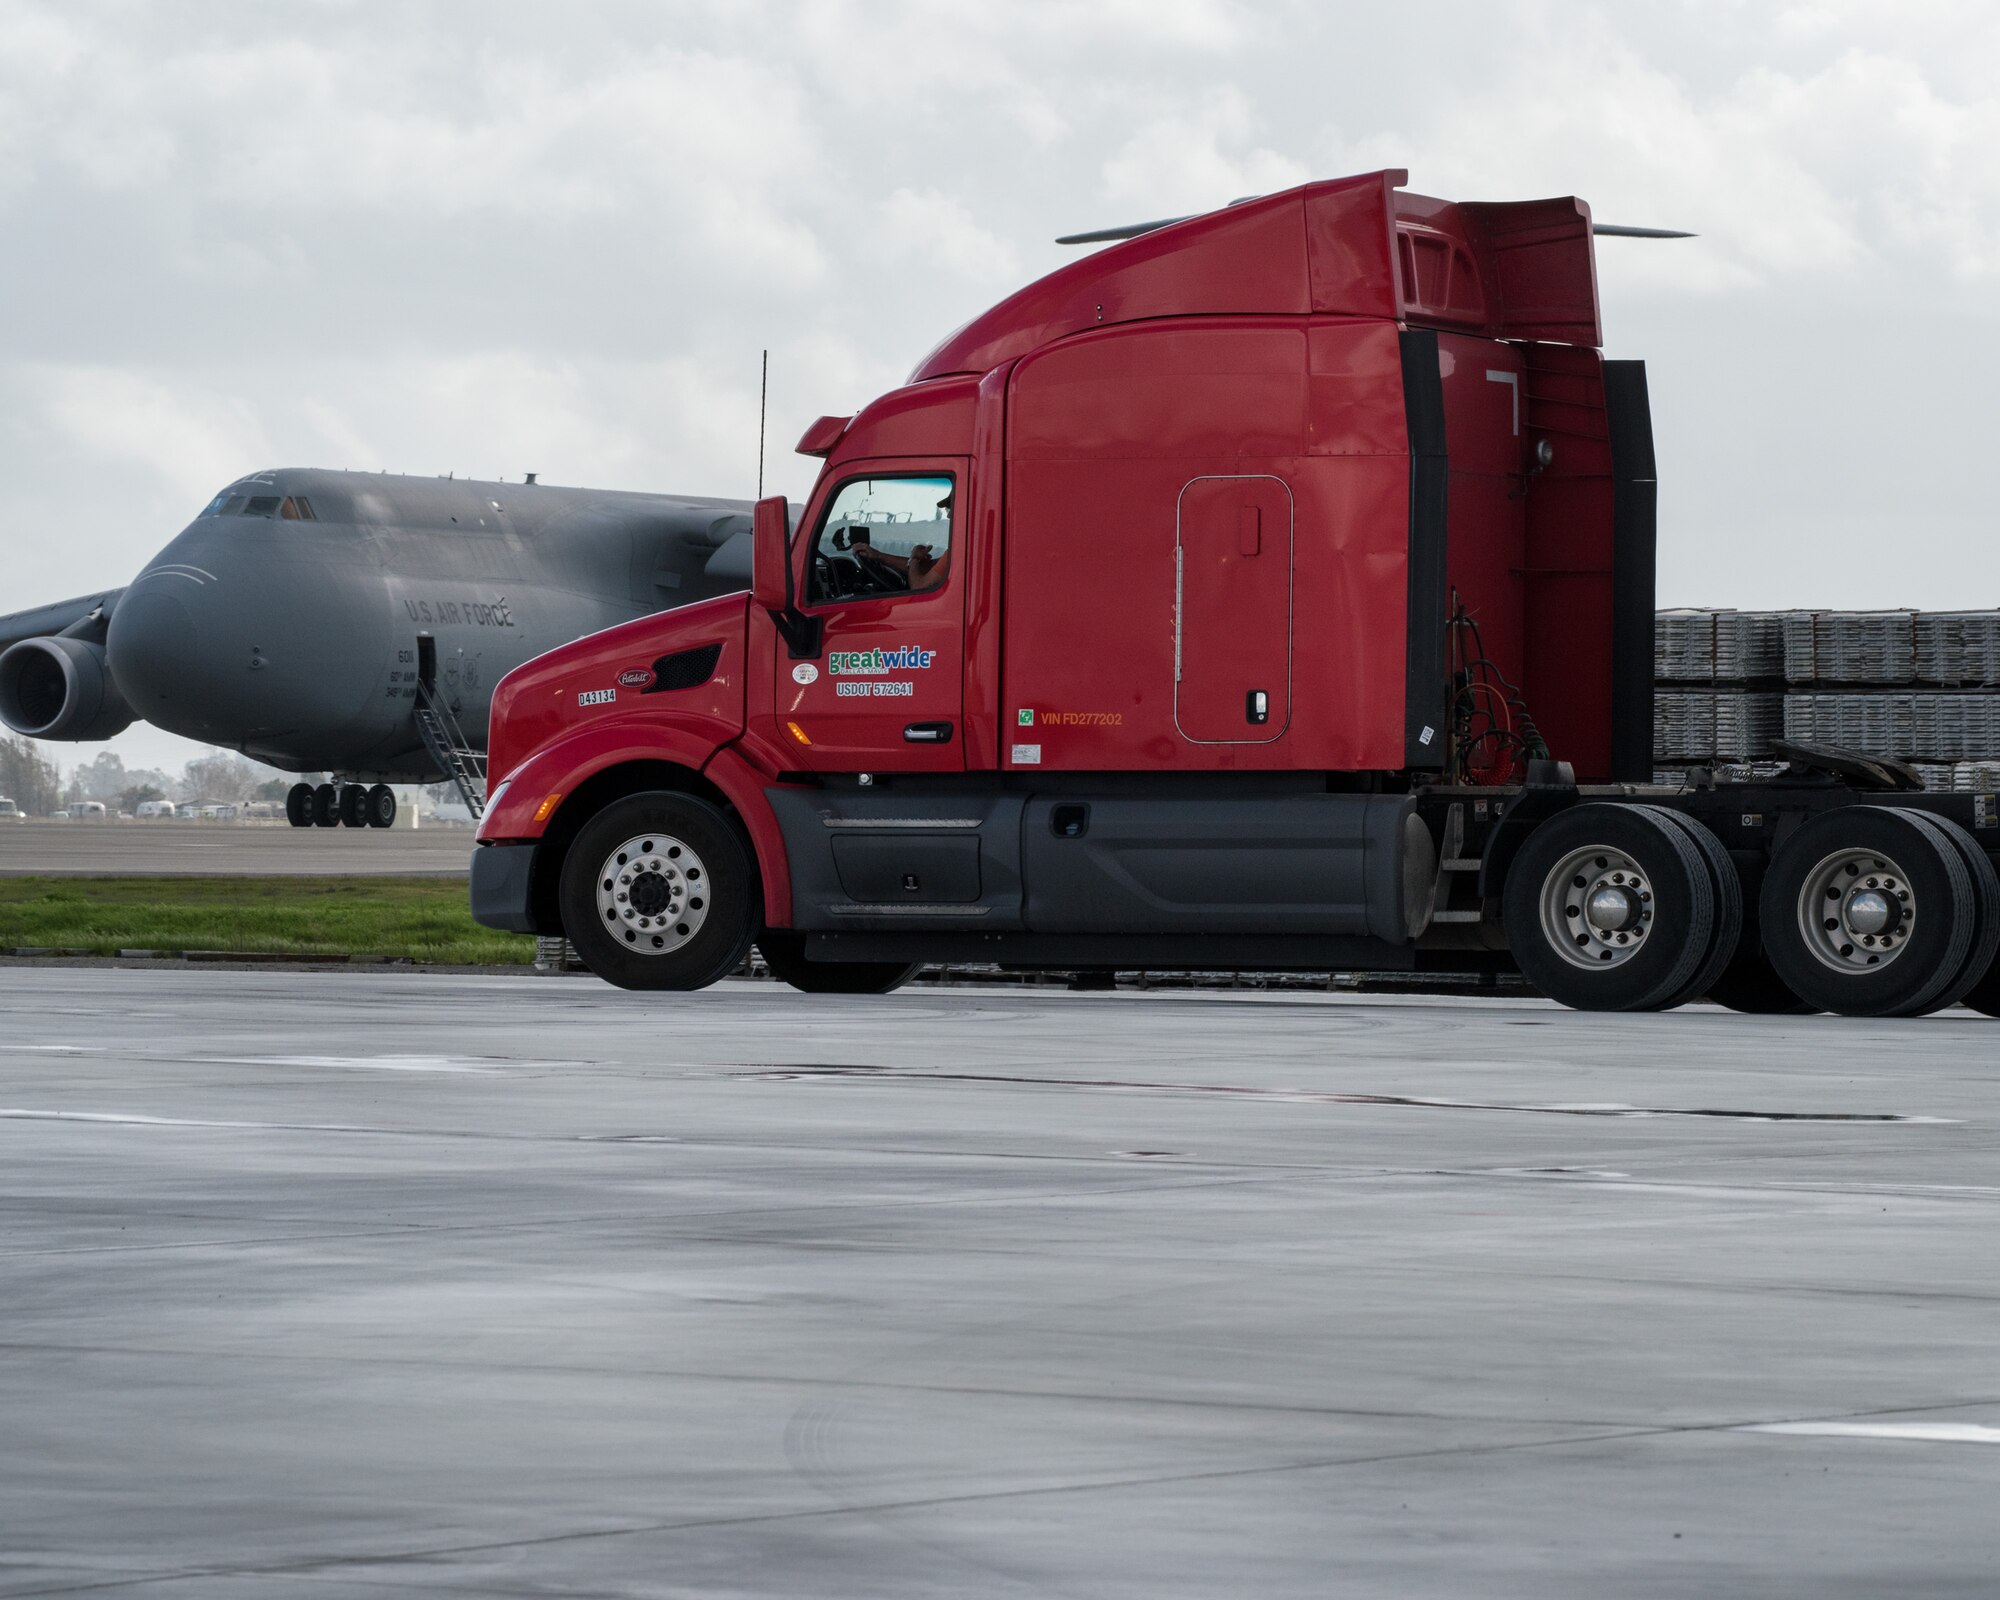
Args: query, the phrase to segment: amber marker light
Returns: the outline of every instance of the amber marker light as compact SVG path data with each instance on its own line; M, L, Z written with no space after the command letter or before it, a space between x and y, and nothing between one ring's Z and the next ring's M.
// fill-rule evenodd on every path
M786 725L788 729L797 742L805 746L811 746L812 741L802 728L795 722L788 721Z
M562 792L555 792L548 795L540 804L534 813L533 822L539 824L546 822L562 798Z

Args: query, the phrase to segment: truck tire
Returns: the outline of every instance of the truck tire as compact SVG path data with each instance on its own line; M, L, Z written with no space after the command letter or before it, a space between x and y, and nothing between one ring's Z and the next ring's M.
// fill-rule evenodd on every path
M1926 1013L1944 1009L1968 995L1993 968L1996 956L2000 954L2000 877L1986 853L1963 827L1949 818L1925 813L1925 819L1946 838L1962 860L1972 881L1975 902L1972 944L1959 976L1925 1007Z
M1503 920L1511 950L1525 978L1544 994L1577 1010L1646 1011L1678 1003L1711 955L1717 903L1707 863L1690 835L1648 807L1597 802L1574 806L1545 821L1529 836L1509 869L1503 893Z
M340 790L329 782L314 787L312 806L312 821L314 826L321 828L337 827L340 823Z
M1908 1016L1921 1013L1963 979L1975 940L1978 903L1971 874L1951 841L1929 818L1913 810L1850 804L1806 820L1775 853L1759 899L1763 949L1781 981L1804 1000L1824 1010L1852 1016Z
M293 785L288 791L286 801L286 815L288 823L296 829L313 826L314 789L312 785L301 782Z
M1717 835L1697 819L1662 807L1645 807L1649 811L1680 829L1695 845L1707 868L1716 908L1708 953L1680 994L1669 998L1661 1009L1671 1009L1706 996L1732 962L1740 945L1744 920L1742 884L1735 864Z
M761 909L752 855L734 824L720 809L695 795L653 790L615 800L585 822L564 858L559 881L559 902L564 932L591 971L620 988L688 991L703 988L734 971L746 956Z
M1962 1003L1975 1011L1991 1017L2000 1017L2000 958L1996 958L1985 973L1962 998Z
M773 976L803 992L818 994L884 994L900 987L916 973L919 964L884 962L821 962L809 960L805 954L805 935L794 931L766 929L755 942Z
M377 784L367 789L365 808L367 825L375 828L386 829L394 827L398 807L397 799L393 789L386 784Z
M368 789L358 784L341 785L338 798L339 818L342 825L349 828L358 829L368 825L367 808Z
M1747 928L1730 965L1708 989L1708 999L1738 1013L1761 1015L1788 1015L1799 1016L1816 1014L1820 1009L1799 998L1776 974L1765 956L1755 930Z

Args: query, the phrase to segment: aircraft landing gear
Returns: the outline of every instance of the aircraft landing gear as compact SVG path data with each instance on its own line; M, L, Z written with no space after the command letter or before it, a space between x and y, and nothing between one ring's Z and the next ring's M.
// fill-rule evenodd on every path
M298 784L293 785L286 797L286 819L295 828L316 827L327 828L336 827L388 829L394 827L399 807L394 790L386 782L368 786L356 784Z

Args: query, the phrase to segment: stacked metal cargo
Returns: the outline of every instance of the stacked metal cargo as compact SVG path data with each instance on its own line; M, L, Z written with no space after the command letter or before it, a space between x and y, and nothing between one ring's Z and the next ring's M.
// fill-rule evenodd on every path
M2000 775L2000 611L1947 613L1804 611L1779 612L1685 609L1655 615L1655 756L1661 782L1682 781L1688 766L1714 767L1748 777L1771 770L1773 738L1836 744L1916 763L1930 787L1988 792Z

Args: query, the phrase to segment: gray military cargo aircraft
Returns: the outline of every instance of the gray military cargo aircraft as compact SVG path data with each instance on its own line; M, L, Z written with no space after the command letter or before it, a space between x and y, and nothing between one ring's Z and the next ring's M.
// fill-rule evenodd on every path
M248 475L224 489L128 586L0 617L0 720L17 733L44 740L104 741L139 719L294 772L331 771L344 782L293 788L287 812L295 826L390 826L396 811L388 781L456 781L477 815L483 795L483 752L491 687L511 668L572 639L650 613L749 586L751 501L310 469L281 469Z

